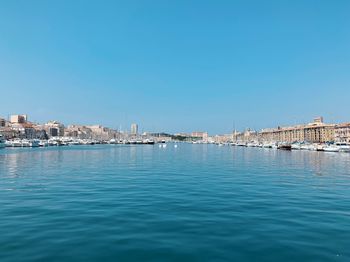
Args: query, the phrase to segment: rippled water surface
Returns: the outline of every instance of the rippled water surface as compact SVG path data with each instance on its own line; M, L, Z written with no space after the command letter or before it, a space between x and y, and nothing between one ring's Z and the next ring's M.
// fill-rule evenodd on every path
M59 148L27 149L0 149L0 261L217 261L350 261L350 154L297 151L288 152L269 149L222 147L211 145L193 145L181 144L175 149L170 143L166 149L155 146L82 146Z

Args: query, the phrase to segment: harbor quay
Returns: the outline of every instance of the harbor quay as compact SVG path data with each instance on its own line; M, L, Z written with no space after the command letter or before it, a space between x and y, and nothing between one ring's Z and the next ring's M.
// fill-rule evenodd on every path
M336 124L330 124L324 123L322 117L316 117L314 121L308 124L302 125L298 125L287 127L283 127L271 128L263 129L259 132L248 129L243 132L238 132L234 131L233 136L233 140L237 142L261 142L259 143L268 142L295 143L350 143L350 123Z
M11 115L7 120L0 117L0 147L28 147L74 145L116 144L145 144L164 143L171 140L171 135L163 133L149 133L151 132L138 133L138 124L132 124L130 132L128 131L115 130L101 125L70 125L66 126L57 121L50 121L44 124L35 123L28 120L28 115Z
M136 123L131 124L129 131L116 130L100 125L70 125L66 126L57 121L50 121L44 124L33 123L28 120L28 115L11 115L8 119L0 118L0 147L28 147L74 145L117 144L147 144L164 143L173 141L177 142L202 143L239 146L271 148L288 149L303 149L319 151L342 152L350 152L350 123L330 124L324 122L323 117L317 117L311 123L286 127L266 128L259 131L248 129L242 132L235 130L229 134L208 136L208 132L199 131L195 131L191 133L179 133L175 134L144 132L140 134Z
M233 143L236 145L245 146L268 147L279 147L283 149L302 149L318 151L341 152L350 152L350 123L332 124L324 123L323 117L317 117L311 123L286 127L282 127L262 129L260 132L248 129L243 132L234 131L232 137Z

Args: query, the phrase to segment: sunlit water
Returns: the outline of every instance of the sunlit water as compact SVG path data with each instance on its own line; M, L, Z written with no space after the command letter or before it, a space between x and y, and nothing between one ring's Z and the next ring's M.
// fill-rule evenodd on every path
M212 145L194 145L180 144L176 149L170 143L166 149L155 146L123 146L117 145L32 149L0 149L0 261L239 261L350 261L350 154L301 151L281 151L270 149L223 147Z

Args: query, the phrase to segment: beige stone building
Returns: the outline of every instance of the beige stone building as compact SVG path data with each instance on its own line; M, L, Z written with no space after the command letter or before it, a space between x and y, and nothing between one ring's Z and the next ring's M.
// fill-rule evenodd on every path
M335 126L334 134L335 138L335 142L346 143L350 143L350 123L343 123L345 124L340 124Z
M209 138L209 137L207 138L208 142L221 143L227 143L232 142L232 134L225 134L221 135L216 135Z
M57 121L50 121L44 125L44 128L49 136L52 137L63 137L64 135L64 129L65 129L64 125L60 123Z
M191 137L195 138L199 138L204 141L207 142L208 140L208 134L207 132L203 132L195 131L197 132L192 132L191 135Z
M233 136L233 141L236 142L247 142L256 141L260 140L258 132L250 129L245 130L247 131L241 132L237 132L235 131L232 136Z
M28 119L27 115L11 115L10 118L10 122L16 124L23 124L27 122L28 120Z
M335 140L335 129L336 125L332 124L325 124L322 117L317 117L319 118L315 118L313 122L305 125L299 125L288 127L280 127L268 129L263 129L257 136L256 141L263 142L286 142L290 143L297 142L323 143L327 142L331 142Z

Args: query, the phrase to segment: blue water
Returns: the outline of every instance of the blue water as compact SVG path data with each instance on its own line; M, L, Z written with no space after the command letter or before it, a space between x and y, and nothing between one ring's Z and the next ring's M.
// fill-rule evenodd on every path
M350 261L350 154L298 151L280 151L271 149L223 147L212 145L195 145L179 144L178 149L170 145L164 149L157 146L124 146L116 145L29 149L0 149L0 261L239 261Z

